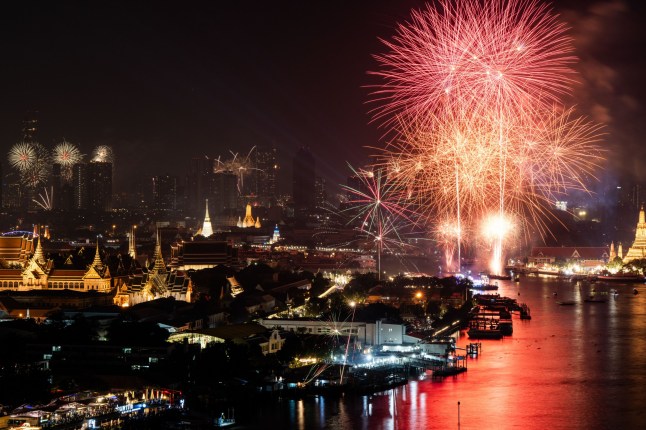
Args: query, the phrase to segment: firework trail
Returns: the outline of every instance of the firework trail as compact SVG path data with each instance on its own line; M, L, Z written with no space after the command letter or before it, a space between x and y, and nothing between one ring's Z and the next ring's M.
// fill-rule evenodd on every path
M54 148L53 155L53 162L61 165L61 173L64 180L69 182L72 178L72 170L74 165L81 162L83 157L77 146L64 140Z
M413 14L410 22L399 26L393 42L383 41L390 52L376 57L382 70L372 73L383 80L373 93L373 101L379 103L372 111L373 118L395 136L379 156L378 165L389 169L399 187L429 219L456 219L458 231L477 231L477 225L495 207L498 221L490 224L502 228L494 237L500 254L508 220L526 226L534 225L543 235L547 231L545 220L555 196L562 195L569 189L586 190L585 183L601 164L600 129L561 105L560 96L569 93L574 76L571 66L574 61L572 42L550 8L536 1L494 0L483 4L478 0L463 0L455 2L441 1ZM458 257L461 240L457 239Z
M404 239L404 231L409 232L414 230L415 224L412 220L413 213L401 200L402 196L394 182L389 179L381 168L374 171L364 170L357 170L349 165L354 177L358 180L357 187L342 185L342 189L346 191L348 197L345 203L347 207L344 211L350 215L349 225L357 224L360 232L369 240L375 243L377 251L377 261L378 279L381 273L381 254L384 249L393 250L410 247Z
M45 211L51 211L53 208L53 186L48 190L46 186L43 190L43 193L39 193L37 199L32 199L33 202L39 207Z
M249 151L246 156L241 156L237 153L230 151L232 158L221 162L220 157L215 160L214 173L225 172L230 172L236 175L237 179L237 187L240 195L244 195L245 191L244 182L245 176L249 174L253 171L261 171L261 169L255 168L252 159L251 161L251 156L256 147L254 146Z

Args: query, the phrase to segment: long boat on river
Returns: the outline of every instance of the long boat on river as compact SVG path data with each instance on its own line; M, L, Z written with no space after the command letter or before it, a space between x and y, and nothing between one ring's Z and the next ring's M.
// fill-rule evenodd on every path
M469 322L469 329L467 333L468 337L472 339L502 339L503 334L498 320L491 318L476 317Z
M597 275L597 280L604 282L612 282L635 283L642 283L646 282L646 278L642 275L634 274L624 274L626 275L619 274L614 275Z

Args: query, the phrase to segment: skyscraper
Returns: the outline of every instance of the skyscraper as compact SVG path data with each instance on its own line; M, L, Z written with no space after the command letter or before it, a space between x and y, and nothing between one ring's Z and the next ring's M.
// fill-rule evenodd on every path
M219 173L214 173L209 176L210 182L209 193L209 197L212 201L213 213L216 217L224 214L228 215L232 215L236 212L238 205L238 190L237 185L238 177L232 172L217 172Z
M277 150L274 148L269 149L259 148L255 151L255 157L254 162L256 170L254 170L255 188L255 192L261 204L265 206L269 206L276 201L278 193L278 175L280 168L278 163Z
M73 169L73 176L74 198L73 208L78 210L103 211L110 211L112 208L112 163L103 162L77 163Z
M74 193L73 209L80 210L84 210L88 208L88 173L87 164L83 163L78 163L73 166L73 179L72 177Z
M204 199L208 198L210 189L209 181L214 172L214 160L206 156L194 157L191 161L191 165L190 170L187 176L186 187L189 211L200 218L203 214Z
M293 158L293 199L296 217L303 217L313 209L315 205L315 159L307 147L302 147Z
M88 209L95 211L108 211L112 210L112 163L104 162L97 162L93 161L88 164Z
M153 176L152 181L153 204L155 209L169 211L176 210L177 206L177 177L167 174L165 175Z

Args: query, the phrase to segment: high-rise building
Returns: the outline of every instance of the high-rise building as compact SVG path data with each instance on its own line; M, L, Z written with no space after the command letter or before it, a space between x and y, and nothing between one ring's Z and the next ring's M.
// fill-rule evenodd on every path
M74 197L73 208L79 210L102 211L108 211L112 209L112 163L103 162L77 163L73 169L73 179Z
M165 175L154 176L152 179L152 185L153 203L155 209L171 211L177 209L177 177L167 174Z
M69 211L75 207L74 189L73 185L69 180L65 180L62 175L62 166L59 164L53 164L50 186L52 193L51 197L53 208L65 211Z
M113 167L112 163L104 162L97 162L93 161L88 164L88 183L89 187L88 198L89 209L93 211L108 211L112 210L112 171Z
M255 168L254 172L255 188L255 192L261 204L266 206L270 206L275 203L278 193L278 176L280 169L278 162L277 151L275 148L268 149L258 148L254 155Z
M192 158L190 170L188 174L186 183L188 210L196 216L202 216L204 200L209 197L210 187L209 181L214 171L214 160L206 156Z
M323 208L326 206L327 198L326 183L325 178L320 177L316 176L315 179L315 204L316 208Z
M308 148L302 147L293 158L293 199L296 217L300 217L312 211L315 205L315 160Z
M228 215L233 215L236 211L238 207L238 191L237 184L238 178L233 172L219 172L209 175L210 184L209 189L209 197L212 202L213 214L217 216L225 214Z
M88 194L89 190L88 183L88 173L87 164L83 163L78 163L73 166L73 175L72 179L74 192L73 205L73 209L80 210L84 210L88 208Z

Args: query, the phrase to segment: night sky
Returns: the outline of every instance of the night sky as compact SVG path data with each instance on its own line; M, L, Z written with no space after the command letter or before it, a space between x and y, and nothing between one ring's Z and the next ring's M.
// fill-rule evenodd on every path
M86 155L99 143L113 146L117 159L115 183L119 189L144 175L169 172L183 177L191 157L203 155L226 157L230 151L245 153L254 145L278 147L287 173L294 153L301 145L309 146L316 158L318 172L334 184L346 176L345 160L355 165L367 161L370 150L364 147L378 145L382 131L368 121L368 85L376 83L366 72L378 66L371 56L384 50L378 38L391 38L397 22L407 20L411 7L422 7L423 2L407 0L323 1L299 1L119 2L14 2L3 4L0 22L1 57L0 134L5 172L7 151L21 136L21 121L29 111L39 111L39 141L50 148L63 137L79 145ZM554 4L573 30L581 75L573 99L580 111L606 124L609 168L603 180L628 175L646 181L646 170L640 165L646 156L646 132L644 71L646 67L644 9L640 2L568 0Z

